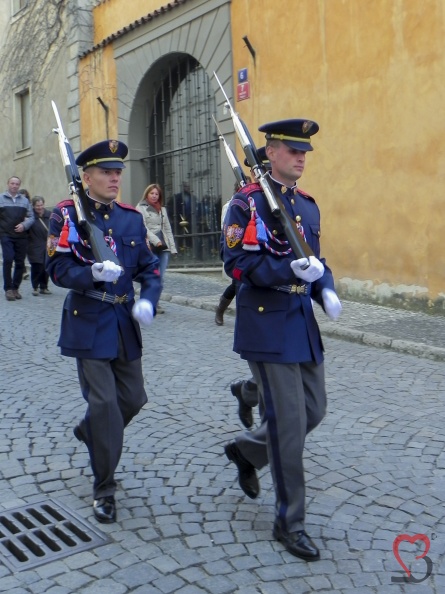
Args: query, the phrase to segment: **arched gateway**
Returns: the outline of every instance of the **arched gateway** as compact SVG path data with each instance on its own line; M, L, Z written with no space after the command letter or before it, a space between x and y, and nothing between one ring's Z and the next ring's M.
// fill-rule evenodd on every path
M150 183L158 183L162 186L179 253L175 260L176 266L220 266L219 247L221 205L231 196L235 179L225 163L227 156L221 154L220 143L212 115L219 120L224 117L222 108L223 98L212 78L215 69L223 80L231 79L231 48L229 3L211 0L200 7L207 12L199 17L185 13L174 19L164 28L147 24L126 35L115 43L119 122L119 135L129 146L129 171L126 175L124 195L130 195L133 203L139 201L145 187Z
M164 191L167 208L178 248L179 260L185 263L193 262L210 265L215 259L219 260L219 241L221 206L220 144L212 117L216 112L215 100L208 76L200 64L190 56L181 53L162 59L157 84L152 86L151 97L146 98L147 145L148 153L143 159L147 172L147 180L160 184Z

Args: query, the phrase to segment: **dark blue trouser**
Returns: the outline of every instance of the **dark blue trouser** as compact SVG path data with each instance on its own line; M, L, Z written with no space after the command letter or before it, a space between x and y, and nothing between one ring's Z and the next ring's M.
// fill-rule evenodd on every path
M251 431L246 431L236 436L236 442L242 454L255 468L261 469L269 462L276 495L276 522L282 531L290 533L304 529L305 509L305 488L303 454L306 435L320 423L326 412L326 395L324 379L324 365L311 362L287 364L248 362L258 388L259 406L262 419L261 425Z
M83 396L88 404L85 416L79 424L82 432L86 437L94 479L94 499L114 495L116 490L115 471L120 459L123 445L124 429L147 401L140 358L129 362L125 359L122 341L119 335L119 351L117 359L77 359L78 376Z
M25 266L24 264L27 252L27 248L28 242L27 237L6 237L1 238L3 265L4 290L17 290L21 283ZM12 275L12 267L14 263L14 272Z
M45 263L37 263L31 262L31 282L33 289L44 289L48 288L49 276L45 269Z

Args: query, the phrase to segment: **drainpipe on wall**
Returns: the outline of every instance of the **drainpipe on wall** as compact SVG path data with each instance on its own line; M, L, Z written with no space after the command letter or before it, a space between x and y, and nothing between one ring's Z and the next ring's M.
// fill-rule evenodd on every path
M106 136L108 140L109 138L109 109L108 105L105 104L100 96L96 98L104 110L105 112L105 118Z

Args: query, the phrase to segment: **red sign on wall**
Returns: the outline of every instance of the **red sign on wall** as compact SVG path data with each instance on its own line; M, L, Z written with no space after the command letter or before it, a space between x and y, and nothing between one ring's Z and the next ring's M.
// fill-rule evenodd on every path
M247 80L246 82L240 83L237 86L237 101L241 101L250 98L250 84Z

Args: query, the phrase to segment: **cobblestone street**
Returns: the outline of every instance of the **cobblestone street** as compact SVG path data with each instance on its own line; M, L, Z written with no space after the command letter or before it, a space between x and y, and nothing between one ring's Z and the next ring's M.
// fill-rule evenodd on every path
M235 468L224 456L223 447L241 428L229 383L248 375L248 367L232 350L234 316L227 315L224 327L216 327L212 310L178 304L176 298L204 296L215 304L225 281L208 281L167 273L165 314L157 316L153 325L144 331L144 371L149 402L127 430L124 451L118 473L118 523L110 525L97 525L91 511L92 478L85 446L74 439L72 429L84 412L73 359L62 358L56 345L65 290L52 286L53 295L33 297L28 281L22 285L23 300L10 303L1 296L0 313L1 400L0 443L0 592L11 594L211 594L388 593L439 594L445 591L445 446L444 427L445 361L415 356L408 352L325 336L328 413L322 424L308 437L305 459L307 483L307 531L321 549L321 561L309 564L290 555L272 537L274 495L268 469L259 472L262 492L256 501L247 499L238 486ZM58 501L109 538L107 543L16 572L3 563L2 540L8 531L1 526L1 512L49 499ZM427 318L439 331L430 347L441 350L440 332L442 321L402 311L392 325L368 316L359 331L375 333L385 325L385 336L416 341L416 336L402 337L398 329L405 326L424 334ZM423 542L401 542L398 552L418 583L391 583L405 574L393 551L393 541L401 534L425 534L430 542L431 575L427 576L426 560L413 558L424 553Z

